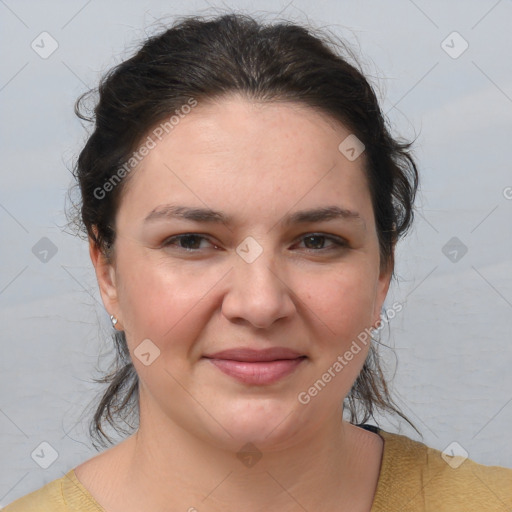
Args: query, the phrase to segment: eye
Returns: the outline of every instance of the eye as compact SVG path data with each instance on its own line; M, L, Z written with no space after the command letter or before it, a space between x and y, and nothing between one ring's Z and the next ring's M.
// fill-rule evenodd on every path
M315 252L333 250L348 247L348 243L344 239L337 237L316 233L311 233L313 234L308 234L302 237L302 239L305 243L307 250L311 250ZM331 245L327 247L324 247L326 240L331 242Z
M190 252L194 252L201 248L197 245L200 245L201 241L209 241L206 237L198 234L186 233L188 234L177 235L170 238L166 240L163 244L164 247L171 246L175 246L180 249Z
M316 252L336 250L348 247L347 241L342 238L333 236L316 233L312 233L300 237L305 244L306 250ZM162 245L164 247L173 247L188 252L197 252L207 247L201 247L201 242L207 242L215 248L219 248L206 237L202 235L194 233L185 233L187 234L176 235L167 239ZM326 240L330 242L329 246L325 247Z

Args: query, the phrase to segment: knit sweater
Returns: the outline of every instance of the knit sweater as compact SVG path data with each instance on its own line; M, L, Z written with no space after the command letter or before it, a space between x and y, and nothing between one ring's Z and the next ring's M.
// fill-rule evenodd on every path
M384 439L384 448L378 482L371 512L501 512L512 512L512 469L495 466L485 466L468 459L463 460L448 457L437 450L402 435L390 433L368 425L362 426L377 433ZM20 498L4 508L1 512L108 512L99 505L93 497L77 478L73 468L67 474Z

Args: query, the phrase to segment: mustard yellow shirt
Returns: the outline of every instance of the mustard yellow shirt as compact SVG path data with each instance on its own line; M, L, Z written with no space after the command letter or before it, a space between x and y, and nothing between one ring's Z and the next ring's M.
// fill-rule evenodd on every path
M483 466L467 458L457 469L455 463L449 464L443 458L441 452L404 436L377 429L378 434L384 439L384 448L378 483L371 512L512 512L512 469L495 466ZM63 477L50 482L39 489L20 498L4 508L1 512L107 512L96 501L80 482L72 469Z

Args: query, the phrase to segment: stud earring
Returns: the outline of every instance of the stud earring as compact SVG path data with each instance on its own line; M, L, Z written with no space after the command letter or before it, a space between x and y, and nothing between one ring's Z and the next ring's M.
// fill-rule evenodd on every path
M115 318L112 314L110 317L113 327L115 328L115 327L118 322L117 318Z

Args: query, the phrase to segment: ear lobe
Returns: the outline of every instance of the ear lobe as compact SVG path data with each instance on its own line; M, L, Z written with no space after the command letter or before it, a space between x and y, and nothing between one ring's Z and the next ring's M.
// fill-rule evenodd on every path
M100 291L105 308L110 312L115 312L117 309L117 303L118 299L115 276L115 268L107 259L96 243L92 238L89 238L89 251L92 263L93 263Z

